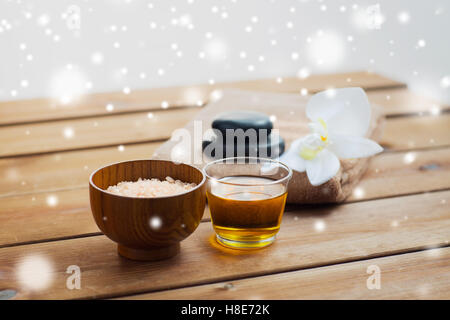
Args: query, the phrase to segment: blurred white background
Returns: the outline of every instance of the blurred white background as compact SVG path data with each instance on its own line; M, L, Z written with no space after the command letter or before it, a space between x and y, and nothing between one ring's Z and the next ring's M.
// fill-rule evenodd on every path
M439 99L444 104L450 104L450 0L375 0L369 1L321 0L174 0L86 0L82 1L50 0L2 0L0 6L0 100L11 100L45 96L52 96L67 104L85 93L121 90L126 94L135 89L238 80L295 76L306 77L312 73L328 73L363 70L370 70L407 83L416 92Z

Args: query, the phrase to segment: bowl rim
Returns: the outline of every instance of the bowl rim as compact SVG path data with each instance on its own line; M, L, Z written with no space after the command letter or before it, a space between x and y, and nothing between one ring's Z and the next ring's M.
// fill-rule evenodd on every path
M204 170L199 169L192 165L180 162L178 163L170 160L158 159L135 159L131 160L128 160L111 163L98 168L92 172L89 178L89 184L94 188L100 191L110 195L130 199L140 199L144 200L153 199L163 199L172 198L184 195L192 192L200 188L205 184L206 180L206 176L203 171ZM179 164L190 166L198 171L202 174L202 178L201 182L197 184L194 188L181 193L173 194L175 195L152 197L136 197L121 195L109 192L106 190L99 188L92 180L93 176L98 172L104 168L122 163L131 162L135 162L138 161L158 161L171 163L177 165L181 165Z

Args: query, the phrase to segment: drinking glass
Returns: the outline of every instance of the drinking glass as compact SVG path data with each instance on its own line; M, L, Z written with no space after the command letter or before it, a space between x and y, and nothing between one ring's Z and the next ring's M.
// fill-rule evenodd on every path
M292 175L291 169L280 162L272 159L247 157L233 157L218 160L208 163L204 168L204 172L207 178L207 197L213 226L218 242L227 247L242 249L262 248L274 242L276 234L279 230L286 201L288 183Z

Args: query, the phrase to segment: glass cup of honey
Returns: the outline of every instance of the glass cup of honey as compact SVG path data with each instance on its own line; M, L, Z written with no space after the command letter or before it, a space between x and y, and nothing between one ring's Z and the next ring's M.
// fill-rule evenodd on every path
M215 231L217 241L224 246L237 249L255 249L267 246L274 242L277 231L279 231L287 196L287 188L292 172L290 168L278 161L264 158L242 157L234 157L217 160L209 163L203 168L207 179L207 198L213 227Z

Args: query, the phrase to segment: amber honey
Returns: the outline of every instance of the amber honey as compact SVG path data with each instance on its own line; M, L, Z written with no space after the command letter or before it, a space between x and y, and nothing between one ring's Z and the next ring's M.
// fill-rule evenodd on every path
M218 239L223 245L235 248L260 248L268 245L273 242L280 226L287 196L286 188L284 185L274 183L275 180L263 177L247 176L233 176L221 178L211 185L207 192L208 202L211 214L212 223Z

